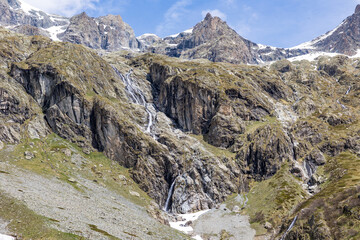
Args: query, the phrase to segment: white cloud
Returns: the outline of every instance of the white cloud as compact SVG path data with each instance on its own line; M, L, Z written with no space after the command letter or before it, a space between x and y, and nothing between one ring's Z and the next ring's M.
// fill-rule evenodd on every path
M164 22L160 24L156 27L156 34L159 35L163 35L163 34L176 28L176 26L182 19L186 14L188 12L187 8L192 2L192 0L180 0L176 2L165 12L164 17Z
M209 10L203 10L202 13L201 12L203 18L205 17L207 13L209 13L213 16L216 16L222 19L222 20L226 20L227 19L227 15L219 10L217 9L212 10L208 9Z
M44 0L27 0L23 1L35 7L40 9L45 12L50 13L63 15L68 16L72 16L75 14L88 9L96 9L95 4L99 2L99 0Z

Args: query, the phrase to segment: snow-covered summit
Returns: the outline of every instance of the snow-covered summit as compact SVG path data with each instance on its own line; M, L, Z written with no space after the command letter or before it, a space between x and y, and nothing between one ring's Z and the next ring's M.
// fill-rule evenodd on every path
M66 29L69 24L69 18L57 15L47 13L29 4L23 0L5 0L3 4L0 7L0 11L3 13L0 17L0 25L17 32L29 35L43 35L49 37L54 40L59 41L59 37Z

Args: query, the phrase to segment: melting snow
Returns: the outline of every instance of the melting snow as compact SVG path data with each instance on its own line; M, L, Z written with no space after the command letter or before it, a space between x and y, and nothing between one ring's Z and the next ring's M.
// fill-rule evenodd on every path
M317 57L321 56L325 56L334 57L342 54L337 53L333 53L319 52L313 52L315 53L311 53L295 57L290 58L286 59L292 62L293 61L299 61L303 60L314 61Z
M190 226L184 226L188 221L192 221L193 222L199 218L202 214L204 214L210 210L204 210L195 213L185 214L181 214L177 215L179 216L186 220L174 222L169 222L169 223L171 227L187 234L189 234L193 232L193 228ZM195 236L196 238L194 239L201 239L200 236Z
M48 31L50 35L50 38L54 41L62 41L56 36L59 34L65 32L66 28L67 27L61 26L55 26L45 29L44 30Z
M266 48L270 48L271 50L275 50L278 48L271 46L261 44L257 44L259 50L266 49Z
M203 240L201 236L197 235L192 237L192 238L196 240Z
M355 55L351 56L351 58L360 58L360 49L358 49Z
M0 240L14 240L17 238L14 237L2 234L0 234Z

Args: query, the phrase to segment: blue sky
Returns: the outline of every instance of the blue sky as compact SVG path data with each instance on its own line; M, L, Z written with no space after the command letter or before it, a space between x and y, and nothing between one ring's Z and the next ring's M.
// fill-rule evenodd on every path
M131 25L137 36L146 33L155 33L162 37L177 33L190 28L200 21L208 11L219 16L242 36L254 42L280 47L291 47L312 39L336 27L345 18L353 13L360 0L172 0L74 0L23 0L49 13L56 13L69 16L85 11L93 17L109 14L120 14L124 21Z

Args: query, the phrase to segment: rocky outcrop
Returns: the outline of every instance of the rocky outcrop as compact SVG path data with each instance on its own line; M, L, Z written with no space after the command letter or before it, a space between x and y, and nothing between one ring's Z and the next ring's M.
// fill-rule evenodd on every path
M247 143L241 148L236 157L239 161L244 160L250 174L257 180L265 179L275 174L280 168L283 163L293 160L294 152L291 140L280 127L266 125L255 130L255 132L247 135Z
M215 115L212 119L209 127L208 132L206 137L208 142L212 145L217 147L228 148L234 145L236 140L240 134L244 133L245 129L244 123L241 119L230 114L227 112L221 111Z
M216 93L207 89L201 88L197 84L184 82L180 77L176 77L168 84L164 85L156 84L157 86L161 86L160 93L158 99L158 105L162 111L172 118L177 120L177 123L186 131L191 131L197 134L204 133L208 127L209 122L215 114L218 103L218 97Z
M142 50L144 50L150 47L151 46L162 43L164 41L161 38L154 34L144 34L138 37L137 38L137 39L139 43L139 48Z
M285 59L299 56L307 54L312 52L312 50L310 49L304 49L290 48L292 49L286 48L281 48L266 46L258 44L255 45L257 46L253 46L252 49L255 53L255 57L256 55L259 63L277 61Z
M177 65L180 67L171 67L165 62L153 62L150 68L150 77L157 92L156 104L160 109L177 122L179 126L185 130L198 134L204 134L208 132L212 119L217 113L235 117L239 117L244 120L257 119L269 114L271 108L266 99L258 95L254 96L249 94L247 90L242 91L235 88L222 89L222 79L218 74L227 74L229 73L211 72L215 69L197 75L198 66L194 65L190 68L185 65ZM212 121L226 121L220 115ZM235 132L241 132L239 128L238 124L233 125ZM240 75L239 78L235 78L234 81L241 81L246 80ZM233 79L235 75L224 75ZM214 124L211 130L214 131Z
M70 24L61 38L64 41L78 44L82 44L91 48L112 51L123 49L133 49L139 47L139 43L135 36L132 28L122 20L121 16L108 15L103 17L95 18L90 17L84 12L75 16L70 19Z
M40 28L29 25L19 25L17 26L11 29L11 30L17 33L23 34L31 36L39 35L43 36L50 37L50 34L46 31Z
M246 184L242 180L242 175L237 166L230 162L225 162L214 159L215 158L202 159L195 155L191 167L186 172L175 179L175 189L172 198L172 211L175 212L185 213L194 210L208 209L213 208L216 204L225 200L227 196L234 192L238 192L244 188ZM203 192L206 194L195 194Z

